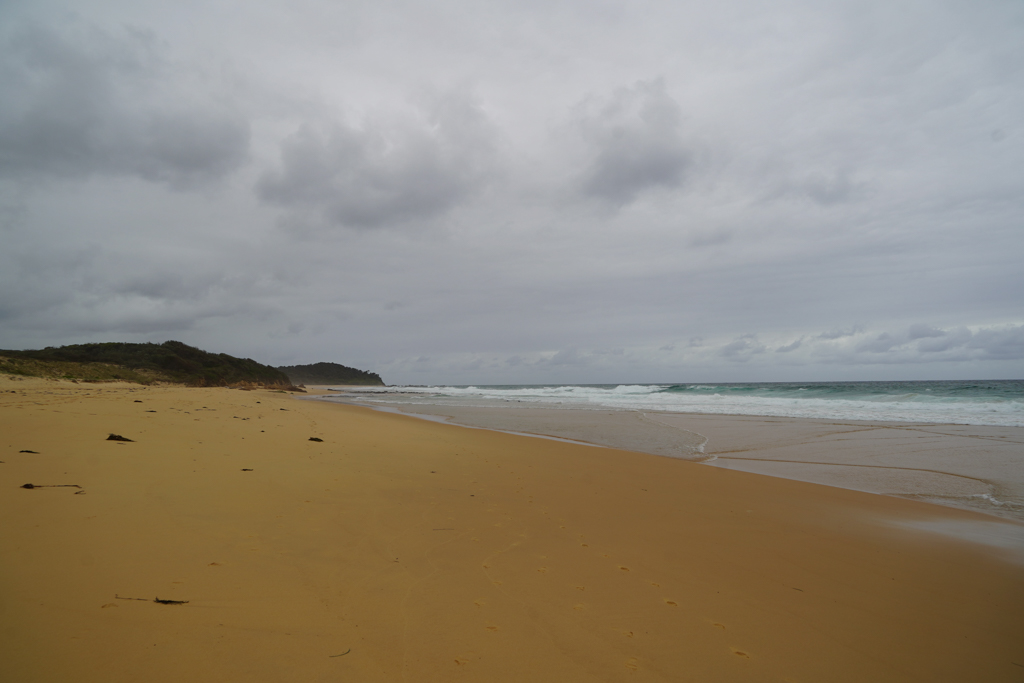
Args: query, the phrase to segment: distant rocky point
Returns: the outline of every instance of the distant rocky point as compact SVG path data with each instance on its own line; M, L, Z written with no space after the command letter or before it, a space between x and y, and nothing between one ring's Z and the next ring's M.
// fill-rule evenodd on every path
M279 367L276 369L286 374L293 384L320 385L332 384L385 386L379 374L360 370L335 363L327 362L320 362L312 364Z

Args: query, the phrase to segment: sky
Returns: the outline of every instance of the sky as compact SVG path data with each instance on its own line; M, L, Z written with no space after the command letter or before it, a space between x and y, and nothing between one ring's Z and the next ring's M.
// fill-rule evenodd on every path
M16 349L107 341L184 343L273 365L330 361L378 372L388 384L601 383L1023 378L1024 357L1024 2L1008 1L630 0L465 1L183 0L172 2L1 0L0 22L0 348Z

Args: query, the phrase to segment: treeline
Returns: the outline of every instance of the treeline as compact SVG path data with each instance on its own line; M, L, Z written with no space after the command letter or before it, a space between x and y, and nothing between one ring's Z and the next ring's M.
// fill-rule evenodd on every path
M100 380L121 380L145 383L161 381L196 386L262 385L288 387L294 384L284 372L250 359L241 359L225 354L213 354L177 341L168 341L161 344L147 343L99 343L49 347L39 350L0 350L0 372L38 376L53 376L71 379Z

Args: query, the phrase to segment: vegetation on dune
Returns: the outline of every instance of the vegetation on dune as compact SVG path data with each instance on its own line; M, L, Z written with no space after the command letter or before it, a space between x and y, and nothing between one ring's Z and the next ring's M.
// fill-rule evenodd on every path
M168 341L162 344L106 343L84 344L19 351L0 350L0 373L96 381L122 380L146 384L159 381L198 386L264 385L290 387L292 383L286 374L274 368L249 359L241 359L225 354L213 354L177 341Z
M24 357L11 357L12 351L0 351L0 374L17 375L35 377L89 381L125 381L146 384L162 379L152 373L141 372L120 366L103 363L83 363L40 360Z
M314 364L279 367L277 369L285 373L294 384L308 384L312 385L335 384L385 386L379 374L360 370L335 363L325 362L320 362Z

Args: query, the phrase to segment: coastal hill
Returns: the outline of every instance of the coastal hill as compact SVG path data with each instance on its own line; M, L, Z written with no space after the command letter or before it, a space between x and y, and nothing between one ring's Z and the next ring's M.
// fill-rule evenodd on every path
M277 369L286 374L293 384L323 385L328 384L363 385L385 386L379 374L360 370L331 362L320 362L313 364L278 367Z
M0 373L93 381L121 380L141 383L166 382L196 386L260 385L288 388L293 384L284 372L250 359L241 359L225 354L210 353L177 341L168 341L161 344L149 343L97 343L50 347L40 350L0 350Z

